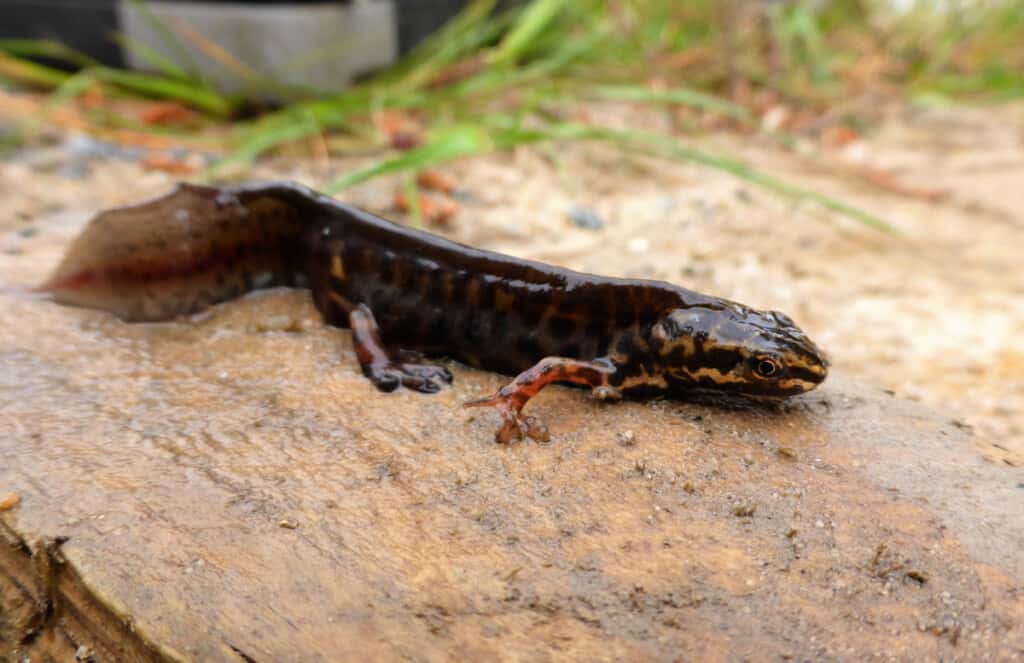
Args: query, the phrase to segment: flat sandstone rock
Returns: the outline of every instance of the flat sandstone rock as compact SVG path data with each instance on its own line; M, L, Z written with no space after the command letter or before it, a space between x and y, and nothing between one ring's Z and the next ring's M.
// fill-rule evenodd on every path
M461 409L461 402L496 389L501 376L456 368L454 386L437 395L378 392L359 374L347 331L324 327L303 291L258 293L189 320L156 325L127 325L101 313L61 307L26 296L15 287L39 280L58 252L44 248L0 258L0 497L15 492L21 502L0 515L0 627L2 655L77 650L98 660L309 661L368 660L972 660L1024 659L1024 472L982 460L965 431L944 417L836 375L821 389L773 410L730 409L677 402L598 404L583 391L550 387L528 407L550 425L552 444L494 445L495 413Z

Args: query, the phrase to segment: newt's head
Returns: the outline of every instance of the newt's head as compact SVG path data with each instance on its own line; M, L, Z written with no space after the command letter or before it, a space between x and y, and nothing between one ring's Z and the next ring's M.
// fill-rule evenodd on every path
M713 305L671 309L651 329L653 348L670 383L681 388L721 391L761 397L782 398L812 390L827 377L829 363L824 354L789 317L779 312L755 310L742 305L724 301Z

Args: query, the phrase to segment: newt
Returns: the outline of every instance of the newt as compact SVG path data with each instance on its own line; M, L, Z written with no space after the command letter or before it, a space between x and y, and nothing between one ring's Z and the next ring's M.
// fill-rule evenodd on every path
M547 441L546 426L521 410L548 383L571 383L587 387L600 400L665 395L684 399L702 392L776 400L809 391L825 380L829 364L824 354L788 316L699 293L666 282L598 276L474 248L416 229L402 226L292 182L221 187L180 184L170 193L144 203L99 212L74 241L50 279L39 288L58 303L103 309L127 321L159 321L190 313L258 288L289 286L310 288L315 305L327 324L351 329L355 351L364 375L382 392L403 387L425 393L437 392L453 379L447 367L426 362L425 357L448 357L473 367L516 376L494 394L464 405L495 407L504 421L495 439L503 444L524 436Z

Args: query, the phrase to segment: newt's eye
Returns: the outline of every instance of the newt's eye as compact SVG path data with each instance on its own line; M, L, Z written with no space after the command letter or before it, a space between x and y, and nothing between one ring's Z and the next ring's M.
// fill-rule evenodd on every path
M755 371L757 375L763 378L772 378L777 376L781 371L781 365L778 360L768 357L764 357L757 360Z

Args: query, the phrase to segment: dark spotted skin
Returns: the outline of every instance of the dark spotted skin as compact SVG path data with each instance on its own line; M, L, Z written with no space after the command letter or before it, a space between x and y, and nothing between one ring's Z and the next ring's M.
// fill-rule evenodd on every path
M452 377L445 368L422 363L421 355L452 358L476 367L518 377L490 398L468 404L497 406L505 421L497 439L506 442L524 434L545 440L543 425L519 414L527 400L552 381L588 385L598 398L659 394L686 396L698 390L777 398L808 391L826 378L827 360L791 319L662 282L602 277L471 248L422 231L404 227L291 183L218 188L183 185L162 199L101 213L79 238L45 288L60 302L104 308L128 319L165 319L256 288L274 285L308 285L327 324L352 328L358 358L365 374L383 391L403 386L426 392L436 391Z
M636 332L654 323L658 311L679 302L678 293L639 281L624 281L579 275L563 270L465 247L434 236L383 221L358 210L349 210L346 217L310 231L311 261L307 270L317 304L328 323L347 327L348 307L329 295L333 292L349 302L363 303L374 313L383 337L394 347L415 349L430 355L447 356L476 367L508 374L519 373L549 354L590 359L607 354L612 347L632 353ZM339 257L344 278L332 273L332 263Z

